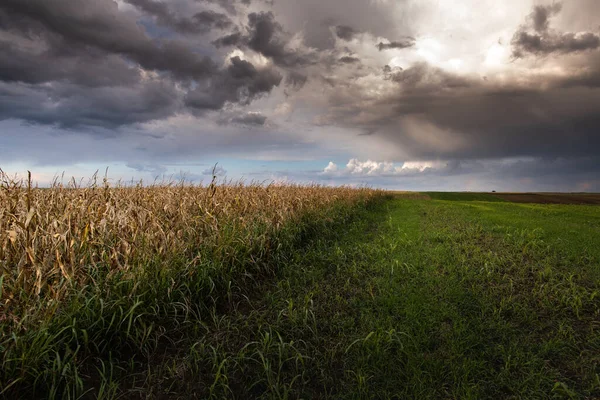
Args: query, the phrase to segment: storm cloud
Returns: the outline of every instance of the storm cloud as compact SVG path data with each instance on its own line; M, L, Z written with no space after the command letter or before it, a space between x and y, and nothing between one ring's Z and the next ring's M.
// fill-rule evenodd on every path
M186 105L198 109L218 110L222 108L226 102L232 102L247 105L258 96L262 94L269 93L274 87L279 85L283 77L278 71L272 68L257 69L253 64L236 56L230 59L231 65L204 85L202 85L187 94L185 100Z
M389 179L476 175L476 171L500 175L519 181L518 167L533 175L592 181L600 147L600 9L594 1L520 1L468 0L441 2L434 0L367 1L359 0L280 0L276 2L261 0L3 0L0 5L0 125L22 124L33 133L52 129L52 135L88 134L114 144L115 162L125 162L130 170L142 173L164 173L182 157L194 158L207 152L266 160L306 160L321 156L327 166L327 154L337 154L328 174L312 165L314 179ZM18 154L21 141L12 141L1 152ZM136 160L129 160L121 138L126 136ZM427 162L439 167L426 169L397 167ZM519 164L502 160L527 160Z
M85 7L79 1L71 0L7 0L0 4L0 9L14 18L24 19L15 27L21 35L27 35L32 31L47 38L52 35L56 35L69 44L69 50L91 47L108 53L125 56L146 69L170 72L175 76L181 78L200 78L208 76L216 70L216 65L209 57L198 54L179 40L166 40L162 41L151 38L137 23L133 17L120 11L118 5L113 0L85 1Z
M342 25L337 25L335 29L337 36L341 39L348 41L353 39L356 34L358 34L358 32L351 27L350 26Z
M599 70L598 55L593 52L597 47L597 35L590 33L561 33L551 29L551 18L562 12L559 4L545 7L535 7L526 18L528 24L519 26L511 44L513 54L540 53L544 55L589 52L589 59L564 59L565 72L555 73L550 70L512 77L509 69L503 77L469 74L435 64L434 60L418 61L404 67L386 65L367 79L332 89L327 109L318 119L322 125L342 125L348 128L367 132L385 148L386 157L398 159L409 157L419 159L465 159L533 156L542 157L597 157L597 150L600 146L600 122L598 105L600 101ZM529 47L521 40L525 29L532 29L531 35L540 35L544 37L539 48ZM548 62L557 63L558 59L549 59ZM512 60L506 59L507 68Z
M213 57L215 51L198 51L197 46L182 37L157 38L143 28L136 15L111 0L90 1L60 0L30 0L26 1L8 0L0 5L0 47L3 55L0 59L1 119L14 118L40 124L51 124L67 128L84 127L115 127L166 118L179 112L186 112L184 108L218 110L228 102L248 104L257 96L269 92L281 82L282 74L270 65L257 68L249 61L234 57L226 60L227 66L219 65L221 61ZM177 15L166 3L150 0L128 0L142 15L154 18L158 24L172 28L174 33L201 34L230 28L234 25L226 15L210 10L200 10L188 18ZM285 56L260 41L261 30L258 26L255 40L248 43L274 56Z
M348 56L344 56L339 59L340 63L351 64L360 62L360 59L356 57Z
M156 18L159 23L173 28L178 31L184 33L205 33L215 29L225 29L234 25L227 15L210 10L205 10L195 13L192 17L188 18L179 16L169 9L168 3L151 0L127 0L127 3L131 4L148 14Z
M597 33L591 32L558 32L550 29L550 18L560 12L562 8L562 3L553 3L555 4L545 6L539 5L535 6L528 18L528 23L522 25L512 38L513 52L514 57L524 57L527 53L537 55L544 55L556 52L561 53L568 53L585 51L598 49L600 46L600 37ZM527 31L531 28L533 32Z
M248 16L248 24L244 27L245 35L238 30L222 37L212 43L218 47L236 46L242 48L251 50L268 58L281 67L292 67L303 66L316 63L315 55L298 48L289 49L288 45L291 39L289 33L285 31L282 25L277 22L273 13L269 12L250 13Z

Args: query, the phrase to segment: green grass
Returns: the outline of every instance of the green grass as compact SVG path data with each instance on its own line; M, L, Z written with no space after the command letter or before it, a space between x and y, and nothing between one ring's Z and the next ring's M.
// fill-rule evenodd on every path
M198 368L196 362L216 353L216 361L204 367L209 382L219 382L211 387L213 396L287 398L592 398L600 396L599 365L600 361L598 251L600 209L575 206L528 206L505 203L458 203L398 199L366 213L333 236L312 240L303 253L296 253L276 281L265 285L264 293L248 302L243 312L223 318L220 328L210 332L193 347L206 352L182 363L184 370ZM582 230L561 231L563 227L581 225Z
M136 349L103 352L88 369L62 371L82 386L72 385L73 399L87 390L89 398L263 398L267 399L320 398L345 399L378 398L464 398L468 399L549 398L600 398L600 208L592 206L534 205L489 201L471 194L429 194L433 200L388 199L339 216L338 222L313 229L277 255L277 273L248 279L248 290L208 314L177 319L180 329L167 331L140 356ZM122 315L116 332L143 335L144 329L134 324L135 332L126 330L132 313ZM68 354L56 361L68 365ZM188 304L182 310L195 309Z

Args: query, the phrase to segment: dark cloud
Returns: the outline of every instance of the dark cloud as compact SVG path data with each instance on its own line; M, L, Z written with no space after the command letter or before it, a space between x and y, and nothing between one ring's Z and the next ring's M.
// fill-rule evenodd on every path
M554 15L560 12L562 8L562 3L554 3L554 4L545 6L541 5L534 6L533 12L530 14L529 18L531 19L533 27L536 32L546 32L549 27L549 18Z
M285 43L279 39L279 35L283 30L282 26L276 22L272 12L262 12L260 13L252 13L248 15L248 24L249 30L248 43L248 47L268 57L277 58L281 57L284 53L284 47Z
M413 111L427 112L426 116L408 115L410 122L402 125L411 130L410 137L400 141L405 143L416 153L431 157L435 154L443 154L453 157L468 157L553 156L565 155L574 156L592 155L595 151L589 150L600 145L597 129L600 123L596 108L585 104L589 102L599 102L600 92L596 90L591 92L587 89L554 89L542 94L535 90L507 90L495 91L481 87L467 89L461 93L441 95L422 100ZM431 143L426 139L428 135L436 137L437 143ZM416 136L419 129L422 129L422 136Z
M196 13L191 18L184 18L177 15L168 8L168 3L151 0L126 0L126 2L135 6L144 12L156 18L158 23L172 28L183 33L205 33L215 29L225 29L230 27L234 24L226 15L210 10L206 10Z
M205 28L200 31L208 31L215 28L221 29L225 29L231 26L232 24L231 20L227 16L223 14L209 10L207 11L202 11L194 15L191 19L193 23Z
M241 32L237 31L222 37L212 42L217 48L224 47L237 46L243 44L244 39Z
M519 31L513 37L512 41L514 57L519 58L528 53L538 55L544 55L552 53L571 53L598 49L600 46L600 36L592 32L576 33L548 34L542 35L523 31Z
M359 33L356 30L349 26L343 25L339 25L335 27L336 34L339 38L344 40L349 41L353 39L355 35Z
M306 83L308 79L307 76L301 73L295 71L291 71L287 76L285 82L287 86L291 86L295 89L301 89Z
M284 30L281 24L276 21L273 12L261 12L259 13L250 13L248 16L248 35L246 39L246 45L251 49L271 59L277 64L286 67L295 67L307 65L317 61L312 57L301 53L296 50L287 50L286 46L289 36Z
M17 43L0 39L0 80L8 82L21 82L33 84L39 84L54 81L69 81L79 85L94 87L99 86L109 86L134 84L139 81L140 77L139 71L120 57L89 49L85 49L77 54L68 53L61 53L60 49L49 47L46 43L42 48L30 49L31 46L21 45ZM31 45L35 43L25 43Z
M415 45L415 39L411 37L404 39L400 41L395 41L387 43L383 43L383 42L378 43L377 47L379 51L391 49L402 49L412 47Z
M187 94L185 101L186 105L193 108L201 110L219 110L228 102L243 104L247 104L258 96L270 92L274 87L279 85L283 78L279 72L271 67L266 67L258 69L251 63L236 56L230 59L231 64L217 76Z
M136 67L119 55L109 54L100 49L67 41L62 36L47 30L42 24L25 17L14 17L5 12L0 5L0 67L0 81L39 84L55 81L69 81L79 85L88 86L114 86L134 84L140 80L140 72Z
M588 82L576 76L565 78L545 78L545 90L539 90L539 81L523 84L504 84L456 75L421 62L405 70L388 68L383 75L398 88L373 98L364 88L355 86L343 87L337 86L329 100L329 108L322 120L327 123L368 132L377 132L376 139L387 144L389 149L398 149L397 158L407 154L417 159L460 159L532 156L573 157L593 156L600 147L600 137L597 132L600 125L600 114L597 106L600 102L600 88L581 85Z
M339 59L339 62L346 64L351 64L360 62L360 59L356 57L350 56L344 56Z
M227 66L222 67L188 41L179 38L159 39L150 35L135 19L132 13L123 12L113 0L82 1L76 0L6 0L0 4L0 65L1 101L0 119L15 118L38 124L50 124L66 128L97 127L108 128L165 118L179 112L185 112L185 105L195 109L218 110L226 103L248 104L254 99L269 92L282 81L282 74L271 65L259 68L237 57L232 58ZM127 0L133 5L156 19L158 23L168 26L181 33L200 33L231 27L232 23L228 16L206 9L184 19L170 9L168 3L149 0ZM239 41L283 63L294 60L275 36L283 35L283 30L269 13L250 17L249 35L243 37L239 31L218 41L217 45L230 45Z
M528 24L522 25L512 38L513 53L513 57L518 58L524 57L526 54L543 55L554 53L570 53L594 50L600 48L600 35L590 32L580 32L576 33L570 32L562 33L551 30L549 26L549 18L561 11L562 7L560 3L556 3L548 6L535 6L533 11L528 18ZM535 32L529 32L531 28Z
M0 82L0 120L11 119L20 119L34 123L54 125L68 129L92 126L111 129L119 126L166 118L178 110L178 94L173 86L166 82L156 81L148 81L125 87L105 87L87 88L70 84L55 84L50 87L41 87L24 84L9 84Z
M111 0L85 1L85 7L77 0L30 0L25 2L20 0L5 0L0 5L0 9L16 17L25 18L36 24L40 24L50 32L62 36L65 40L77 46L92 46L108 53L119 54L127 57L138 63L144 68L169 72L180 78L202 78L208 76L215 71L216 65L209 57L198 55L183 43L176 40L160 41L151 39L132 18L119 11L117 4Z
M282 25L276 20L273 12L260 12L248 14L248 24L245 28L245 34L237 30L227 35L221 37L212 43L217 47L236 46L242 48L247 48L260 54L270 59L276 64L281 67L290 68L300 67L316 63L317 60L314 54L303 53L297 49L291 50L286 48L290 40L290 35L284 30Z
M207 3L216 4L226 11L230 14L235 16L237 13L237 4L240 3L246 6L251 5L251 0L238 0L240 1L234 0L194 0L198 2L203 1Z

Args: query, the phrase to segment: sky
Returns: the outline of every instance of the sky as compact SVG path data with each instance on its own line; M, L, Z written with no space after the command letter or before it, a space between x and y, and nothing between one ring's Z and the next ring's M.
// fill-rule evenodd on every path
M36 182L44 186L59 176L91 177L97 170L115 180L184 179L195 182L210 181L213 171L222 179L368 186L396 190L528 191L600 192L600 8L596 0L254 0L1 0L0 5L0 169L20 176L30 169Z

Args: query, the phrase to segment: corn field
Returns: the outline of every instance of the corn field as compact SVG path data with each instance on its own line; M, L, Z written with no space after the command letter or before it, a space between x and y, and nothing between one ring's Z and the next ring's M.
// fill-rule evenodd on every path
M58 354L64 360L66 352L75 352L73 345L83 351L94 339L82 335L96 334L95 351L101 353L106 331L126 328L123 341L142 347L149 345L152 330L162 323L156 322L193 314L199 319L205 310L228 300L253 280L275 272L276 264L273 260L313 225L332 223L333 209L350 209L358 203L366 203L381 194L370 189L334 188L313 185L307 186L228 183L218 184L215 180L206 186L177 182L150 185L112 184L105 178L101 181L95 176L85 185L72 181L66 184L56 181L50 188L36 188L30 179L18 179L1 172L0 177L0 332L0 348L3 352L0 392L11 390L26 382L48 370ZM54 391L77 386L63 377L60 384L48 384ZM52 337L51 343L40 344L35 334L43 330ZM60 329L73 323L72 333L67 334ZM104 346L115 345L112 337ZM94 320L109 320L98 326ZM55 379L53 373L48 373L47 380ZM56 392L57 397L65 396L65 392Z

